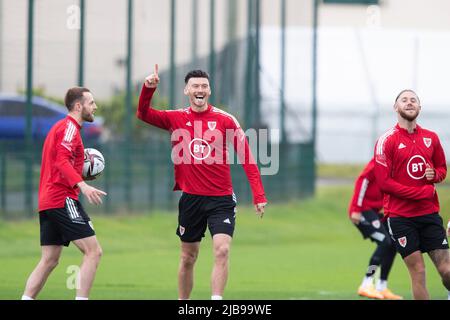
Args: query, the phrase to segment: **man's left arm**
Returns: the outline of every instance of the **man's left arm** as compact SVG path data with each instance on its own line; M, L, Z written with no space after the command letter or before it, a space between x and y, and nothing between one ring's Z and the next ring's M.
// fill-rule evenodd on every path
M264 208L267 202L259 170L255 160L250 149L249 145L244 132L237 122L235 120L232 125L235 133L233 137L233 146L235 151L238 155L239 160L245 172L251 188L253 196L253 202L258 215L262 216L264 213Z
M434 177L431 181L434 183L439 183L443 181L446 177L447 172L447 168L445 154L439 139L436 134L434 150L432 161L433 161L433 165L432 169L434 170Z

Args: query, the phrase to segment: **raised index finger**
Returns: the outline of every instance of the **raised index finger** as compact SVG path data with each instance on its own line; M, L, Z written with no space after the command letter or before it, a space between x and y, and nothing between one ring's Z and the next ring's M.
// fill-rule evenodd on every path
M155 64L154 70L154 74L157 75L158 75L158 64Z

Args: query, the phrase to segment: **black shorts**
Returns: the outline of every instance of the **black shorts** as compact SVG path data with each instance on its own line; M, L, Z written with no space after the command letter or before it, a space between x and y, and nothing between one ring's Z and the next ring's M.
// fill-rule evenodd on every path
M204 237L207 225L212 237L216 234L226 234L232 237L234 232L235 224L236 202L235 195L223 196L205 196L188 194L183 192L179 202L179 206L178 225L176 233L183 242L199 242Z
M369 210L367 211L363 211L361 218L360 223L355 225L362 234L364 239L370 238L371 241L379 243L384 241L387 237L389 240L389 235L388 231L387 222L382 222L383 215L373 210Z
M443 221L438 213L434 213L427 215L409 218L399 217L389 217L388 219L389 231L396 245L397 250L401 255L404 258L416 251L420 250L423 253L438 249L449 249L448 240L446 235L446 231L443 226Z
M59 208L46 210L39 212L40 222L40 236L41 246L50 245L61 245L68 246L71 241L81 239L96 235L89 217L84 210L80 202L67 197L64 208Z

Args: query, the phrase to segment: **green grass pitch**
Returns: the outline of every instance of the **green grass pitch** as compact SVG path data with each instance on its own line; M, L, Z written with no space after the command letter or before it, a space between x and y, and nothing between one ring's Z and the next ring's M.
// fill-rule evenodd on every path
M376 247L369 240L363 241L360 234L347 218L347 205L352 192L352 187L320 187L314 199L283 204L270 204L263 219L257 218L251 207L238 207L237 224L230 257L230 274L224 299L362 299L355 294L364 274L370 255ZM179 241L175 234L177 215L160 212L146 215L92 216L96 231L104 252L91 294L91 299L177 299L177 276L179 249ZM30 221L0 222L0 299L19 299L22 295L25 282L40 256L38 219ZM70 274L66 273L68 267L81 263L81 255L72 243L69 248L64 249L59 265L50 277L38 299L73 299L76 292L67 288L66 282ZM195 281L192 299L210 299L209 283L213 258L210 237L208 233L202 243L195 273ZM389 287L395 292L411 300L409 276L401 258L398 254L389 278ZM427 283L432 299L447 299L447 294L430 260L427 256ZM445 223L450 209L450 189L441 188L439 192Z

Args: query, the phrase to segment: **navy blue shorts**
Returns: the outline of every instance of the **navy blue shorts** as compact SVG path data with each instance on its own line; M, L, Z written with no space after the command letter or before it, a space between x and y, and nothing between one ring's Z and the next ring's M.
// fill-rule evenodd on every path
M420 250L423 253L438 249L449 249L448 241L441 216L437 213L421 216L408 218L402 217L389 217L388 220L389 231L396 245L397 250L401 255L404 258L413 253Z
M383 215L373 210L368 210L362 212L360 223L355 225L361 233L364 239L370 238L372 242L381 243L387 238L390 243L390 237L388 231L387 222L382 222Z
M183 242L199 242L205 235L206 228L208 227L211 235L220 234L226 234L232 237L234 232L235 225L236 203L235 195L223 196L205 196L188 194L183 192L179 202L179 206L178 225L176 233Z
M92 223L89 217L83 208L80 202L67 197L64 208L60 208L50 209L39 212L40 222L40 238L41 246L50 245L61 245L68 246L71 241L81 239L95 235Z

